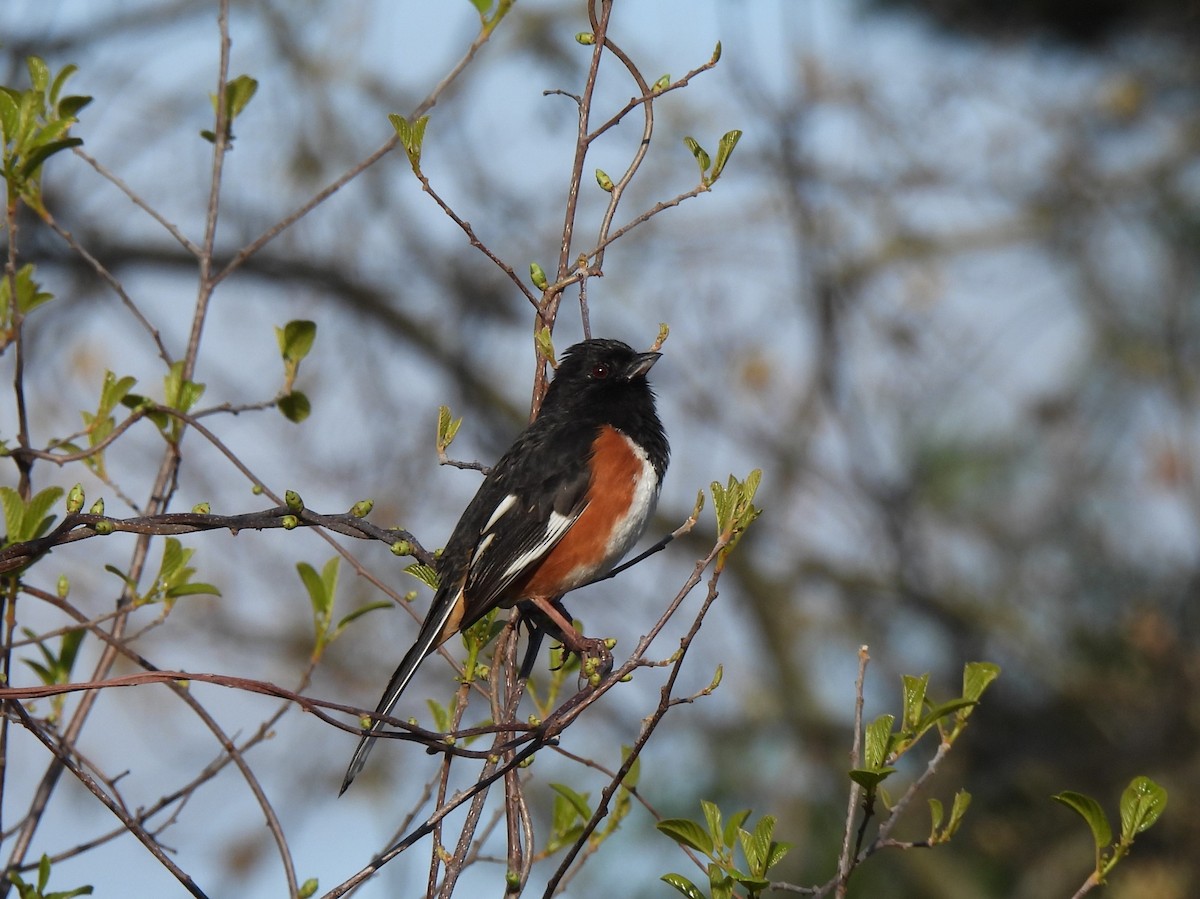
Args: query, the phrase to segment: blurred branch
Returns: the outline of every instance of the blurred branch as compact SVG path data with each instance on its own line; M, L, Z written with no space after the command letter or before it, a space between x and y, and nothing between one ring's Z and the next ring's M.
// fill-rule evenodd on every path
M433 556L406 530L381 528L349 513L324 514L282 505L265 510L233 515L219 515L208 513L163 513L122 519L87 513L69 513L55 529L41 538L8 546L0 551L0 574L16 571L30 564L54 548L98 536L121 532L153 536L168 536L215 530L228 530L235 535L243 529L260 530L277 528L316 527L359 539L379 540L393 546L405 543L403 555L409 555L426 564L433 564Z

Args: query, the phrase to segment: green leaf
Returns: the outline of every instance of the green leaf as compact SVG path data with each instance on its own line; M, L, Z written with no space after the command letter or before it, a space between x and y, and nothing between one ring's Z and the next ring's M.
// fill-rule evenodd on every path
M78 650L87 631L83 627L66 632L61 638L59 660L68 676L73 669L78 654Z
M541 356L554 368L558 366L551 332L549 326L541 326L535 333L535 344Z
M8 486L0 486L0 502L3 506L4 512L7 543L21 542L19 534L24 512L24 503L16 489Z
M741 130L732 130L723 135L719 142L716 160L711 171L706 179L706 183L710 186L716 182L723 172L742 134Z
M930 707L918 724L918 730L922 732L937 722L958 712L964 712L963 719L977 705L976 701L963 698L959 698Z
M420 175L420 162L424 136L429 117L428 115L423 116L413 122L409 122L405 117L395 114L389 114L388 118L407 154L414 173Z
M247 75L242 74L227 82L225 90L226 94L227 116L231 121L239 116L256 93L258 85L257 80Z
M701 806L709 833L715 845L724 846L729 845L723 841L724 834L722 814L718 806L713 802L706 800L701 800Z
M62 487L50 487L41 491L25 503L14 488L0 485L0 505L3 505L7 539L6 544L26 542L43 535L53 523L55 516L48 514L51 508L61 499L65 492Z
M224 139L227 143L232 142L234 138L232 127L234 122L245 108L257 91L258 83L255 79L247 75L240 75L226 82L224 93L225 132ZM216 134L210 130L202 130L200 133L203 138L211 142L216 143ZM210 94L209 99L215 114L219 117L218 100L216 94Z
M694 138L686 135L683 139L686 146L691 152L696 160L700 170L701 178L705 179L711 163L710 157Z
M15 139L19 120L19 110L18 99L21 95L12 89L0 86L0 137L6 143Z
M78 67L74 64L66 64L54 78L50 86L48 94L48 100L52 106L57 104L63 88L66 82L74 73L78 71Z
M776 821L773 816L765 815L759 820L752 833L740 829L738 835L742 850L752 875L760 878L765 872L772 845L772 836Z
M1074 791L1065 791L1051 797L1056 801L1070 808L1083 818L1090 828L1092 832L1097 853L1101 852L1111 842L1112 836L1111 827L1105 814L1098 802L1090 797Z
M946 840L954 836L960 826L971 801L972 797L968 791L961 789L955 794L949 821L940 838Z
M51 508L58 503L65 493L64 489L60 487L53 487L42 490L31 499L25 509L23 527L27 535L24 539L35 539L41 536L48 530L55 520L56 516L48 514Z
M879 784L896 771L895 767L885 767L872 769L854 769L849 772L849 777L861 786L868 790L874 790Z
M177 539L168 537L165 543L160 568L159 576L165 579L173 576L186 561L181 542Z
M903 709L901 729L909 731L915 731L920 720L924 707L928 683L930 675L927 673L919 677L908 675L902 675L902 689Z
M433 724L433 729L444 733L450 731L452 723L453 702L449 708L432 699L427 699L427 705L430 710Z
M108 417L118 404L123 401L137 382L135 377L127 376L118 379L112 371L106 370L101 392L99 405L96 415L97 419Z
M878 717L866 727L864 737L864 767L874 770L881 768L887 760L892 728L895 719L893 715L885 714Z
M971 662L964 667L963 682L963 699L972 702L978 702L987 688L999 675L1001 670L998 665L986 662Z
M453 419L448 406L440 405L438 413L436 444L439 452L444 452L453 441L462 423L462 418Z
M592 812L588 802L589 794L580 794L567 785L559 783L550 783L551 789L565 800L572 808L581 820L586 821L591 818Z
M164 597L173 599L174 598L193 595L205 595L222 596L220 590L214 585L206 583L196 582L190 582L176 586L171 587L164 592Z
M552 813L552 832L557 835L564 835L574 827L581 817L577 806L566 796L560 793L554 797Z
M316 894L319 888L319 882L318 878L308 878L300 885L297 894L300 899L309 899Z
M767 860L766 870L769 870L777 864L795 845L788 842L773 842Z
M0 278L0 324L7 322L13 308L26 315L39 306L53 299L53 295L41 289L41 285L35 278L35 266L28 262L18 270L15 279L16 301L14 306L10 292L10 278Z
M439 579L436 569L431 566L420 563L412 563L403 570L436 591L439 586Z
M661 880L675 888L680 893L689 899L705 899L704 895L697 886L685 877L681 875L673 873L669 873L661 876Z
M935 798L929 798L928 803L930 810L931 825L930 832L930 842L934 839L944 819L944 811L942 802Z
M1136 834L1143 832L1156 822L1165 808L1167 800L1167 793L1161 786L1145 776L1139 776L1134 778L1124 791L1120 800L1121 842L1131 842Z
M482 20L485 20L491 8L493 0L470 0L471 4L476 8Z
M308 355L315 341L317 326L315 322L306 320L294 320L289 322L282 328L276 327L275 330L282 358L287 361L298 363Z
M721 835L722 845L728 847L732 847L739 838L742 825L749 817L751 813L751 809L747 809L734 813L726 824Z
M327 594L323 580L312 565L303 561L296 564L297 572L308 595L313 612L315 617L326 615L331 604L331 599Z
M118 577L129 589L132 593L136 593L137 581L128 574L110 564L106 564L103 569Z
M761 509L754 506L752 501L761 482L762 471L756 468L741 482L731 475L726 486L714 481L711 486L719 534L727 538L727 544L718 555L717 563L718 567L723 567L726 558L736 545L746 529L761 513Z
M59 140L50 141L37 146L26 156L19 170L19 174L26 179L33 176L47 159L60 152L84 144L81 138L64 138Z
M735 882L732 876L725 873L725 869L718 864L714 862L708 865L707 872L709 876L710 893L713 899L733 899Z
M736 878L737 883L746 888L749 892L751 899L758 896L761 892L769 888L772 883L767 879L754 877L740 876Z
M712 838L701 825L688 819L680 818L669 818L656 823L657 830L679 843L711 857L714 851L714 844Z
M27 66L30 76L30 81L34 90L40 94L46 91L50 83L50 70L46 63L38 56L32 55L27 58Z
M202 395L206 386L183 378L183 361L181 360L172 364L167 374L164 378L164 405L185 413L190 410L195 403ZM177 433L180 428L180 424L176 419L174 423Z
M389 601L375 601L377 602L368 603L352 611L339 620L335 628L335 632L340 632L348 625L358 618L370 612L381 609L393 608L393 603Z
M55 111L60 118L75 121L82 110L92 102L93 97L86 95L72 95L64 98L57 103Z
M302 391L293 390L278 399L278 409L289 421L299 424L308 418L311 413L311 402Z

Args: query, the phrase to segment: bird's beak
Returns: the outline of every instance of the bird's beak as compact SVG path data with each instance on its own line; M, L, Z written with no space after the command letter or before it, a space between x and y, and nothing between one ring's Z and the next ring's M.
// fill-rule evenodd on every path
M635 356L633 360L626 369L625 376L627 380L631 380L637 377L645 375L658 360L663 355L658 352L645 352Z

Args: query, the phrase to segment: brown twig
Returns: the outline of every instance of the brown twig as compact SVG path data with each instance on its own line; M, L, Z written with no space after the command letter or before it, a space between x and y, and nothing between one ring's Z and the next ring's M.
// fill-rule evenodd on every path
M109 271L107 267L81 244L70 231L58 223L48 209L43 208L38 211L39 218L49 227L88 265L97 276L107 284L138 323L147 333L155 345L159 356L168 367L174 362L159 332L146 317L125 289L123 284ZM76 152L87 157L76 147Z
M67 747L68 743L56 740L33 720L19 703L13 703L12 708L26 729L50 750L63 768L71 772L82 785L87 789L119 819L127 832L135 836L151 853L180 883L190 894L198 899L207 899L206 895L190 876L178 866L137 820L128 814L76 763Z
M861 796L862 788L856 781L852 781L848 800L847 817L844 829L842 848L839 858L836 882L837 896L844 897L847 888L848 881L856 860L851 845L854 823ZM850 769L857 768L860 762L864 697L864 690L866 670L870 660L868 647L864 644L858 651L859 661L858 674L855 684L855 710L852 743L850 754ZM864 818L863 827L867 823Z
M432 564L433 558L408 531L394 529L384 529L351 514L324 514L302 509L294 510L285 505L261 511L231 515L219 515L207 513L163 513L122 519L87 513L73 513L66 515L60 524L44 536L27 542L13 544L0 551L0 574L15 571L27 566L57 547L116 532L131 533L147 536L169 536L216 530L229 530L233 535L243 530L262 530L280 528L315 527L358 539L380 540L393 546L408 543L406 554L426 564Z
M602 820L607 816L609 803L623 783L653 733L672 706L671 694L688 651L709 609L718 596L717 585L721 572L715 569L710 577L708 592L687 633L681 640L666 682L661 689L658 706L644 723L642 729L620 767L605 787L591 817L576 840L569 849L548 882L544 894L544 899L550 899L567 880L573 864ZM653 639L670 618L726 544L726 540L718 540L707 556L697 562L691 575L650 634L642 639L634 653L634 658L642 657ZM621 670L630 665L629 661Z
M399 144L399 138L393 135L379 147L324 188L295 210L268 228L255 239L241 249L213 278L213 285L218 284L235 271L248 259L334 194L396 148ZM463 56L415 108L410 115L410 120L414 120L424 115L437 104L443 95L467 68L494 32L494 27L483 27Z

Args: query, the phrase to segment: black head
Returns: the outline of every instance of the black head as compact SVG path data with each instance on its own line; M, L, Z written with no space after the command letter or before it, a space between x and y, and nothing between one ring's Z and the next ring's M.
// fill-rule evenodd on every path
M545 397L540 416L585 425L613 425L648 449L660 473L665 469L669 451L662 427L656 413L654 394L645 375L661 356L658 352L637 352L621 341L609 339L593 339L576 344L563 353L554 378Z
M582 406L604 401L604 397L631 399L642 396L654 398L645 375L662 355L656 352L639 353L623 342L611 339L593 339L573 345L563 354L545 401L547 406L578 401Z

